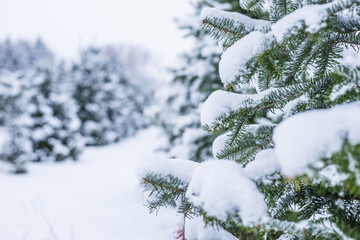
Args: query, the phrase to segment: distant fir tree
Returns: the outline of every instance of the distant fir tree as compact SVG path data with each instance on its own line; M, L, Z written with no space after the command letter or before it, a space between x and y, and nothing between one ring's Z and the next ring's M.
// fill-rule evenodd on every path
M25 84L23 80L23 73L16 72L12 72L2 69L0 76L0 118L1 134L0 159L12 165L11 170L17 173L21 173L26 172L24 165L27 160L32 157L32 145L30 139L30 134L28 130L24 125L25 118L22 117L23 107L26 102L23 101L23 92L25 88Z
M52 52L45 46L41 40L37 40L34 44L24 41L13 42L6 40L4 44L0 45L0 80L3 93L1 97L3 104L0 113L1 123L4 129L5 137L0 156L4 161L11 162L15 167L15 172L20 172L25 171L24 166L25 162L34 161L45 161L49 160L60 161L67 159L71 159L76 160L82 148L82 142L79 132L79 122L76 112L76 107L70 93L71 88L65 83L63 64L57 64L54 59Z
M168 145L164 148L171 157L189 158L195 161L203 161L211 156L211 144L214 138L205 132L201 126L199 106L212 91L221 87L220 79L218 75L218 62L220 59L221 52L216 43L202 28L199 16L202 8L209 6L215 7L230 11L241 11L238 0L196 0L191 3L195 12L190 15L177 20L179 28L184 31L187 38L193 38L194 42L194 47L189 51L181 55L181 59L182 65L178 68L171 70L173 77L170 87L166 87L166 93L162 96L165 106L168 110L164 111L164 106L160 110L161 124L168 138Z
M131 61L122 55L123 49L114 47L89 47L81 52L80 61L75 63L72 67L71 74L74 84L73 96L78 107L77 113L81 121L80 130L85 139L87 145L103 145L118 141L123 138L134 134L137 130L146 126L147 122L143 115L145 108L151 103L151 87L146 87L145 79L136 79L136 75L124 66L132 66L125 61ZM136 57L136 54L131 57ZM131 60L136 62L136 59Z
M24 98L26 99L27 103L22 113L29 117L29 121L26 125L31 134L30 139L32 143L34 156L32 161L43 161L47 160L56 161L62 161L68 159L76 160L83 147L83 141L79 131L80 121L76 113L77 107L71 95L71 89L65 89L62 85L66 84L61 68L50 64L38 67L33 75L27 77L28 82Z
M212 91L221 87L220 79L218 73L218 63L220 59L221 51L215 42L203 28L200 21L199 16L202 8L207 7L216 7L228 11L238 11L251 16L254 14L247 12L240 8L239 1L235 0L201 0L192 2L194 12L192 15L177 20L179 28L187 32L185 36L189 38L194 38L194 47L189 52L185 53L181 56L182 62L182 67L170 70L174 76L170 87L167 87L165 96L163 100L169 109L165 111L161 108L161 122L169 141L168 146L164 148L171 157L191 158L195 161L202 161L212 156L211 147L214 137L207 134L203 130L200 123L200 115L199 106ZM253 91L250 86L245 92ZM171 87L173 91L169 91Z
M235 239L360 239L360 111L360 57L358 51L360 47L360 0L314 1L273 1L268 4L263 1L239 1L242 8L255 14L268 11L267 19L249 18L239 13L232 13L212 8L204 8L201 15L203 26L220 42L224 52L219 63L219 73L224 89L213 92L206 100L201 111L201 123L208 131L218 135L213 144L214 160L198 163L177 159L156 162L143 173L142 183L148 194L148 205L152 211L164 206L175 206L185 216L182 226L175 237L179 239L195 240L216 239L228 240ZM249 86L254 86L256 93L243 93ZM202 219L203 224L195 223L191 218ZM209 230L210 226L216 226L217 230Z

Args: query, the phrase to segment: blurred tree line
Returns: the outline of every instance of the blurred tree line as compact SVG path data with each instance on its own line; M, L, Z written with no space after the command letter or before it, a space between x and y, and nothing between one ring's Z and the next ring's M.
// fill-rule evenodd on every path
M0 43L0 160L10 165L14 172L19 173L26 171L24 164L29 161L41 162L46 161L62 161L68 159L76 160L85 145L104 145L118 141L123 138L134 134L136 130L144 127L149 124L143 116L146 107L151 103L152 90L146 86L147 76L141 73L142 65L147 57L147 53L135 48L109 46L105 47L89 47L80 51L79 58L73 62L58 61L51 50L40 39L35 42L6 40Z

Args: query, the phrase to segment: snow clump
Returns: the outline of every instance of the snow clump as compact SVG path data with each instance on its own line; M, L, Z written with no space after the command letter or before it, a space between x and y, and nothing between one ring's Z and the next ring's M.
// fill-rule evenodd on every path
M264 200L264 196L260 193L255 184L249 179L241 166L234 162L226 160L210 160L202 163L195 169L193 177L189 185L186 195L190 202L197 206L201 207L209 216L213 216L223 220L232 215L238 213L244 225L249 225L261 222L266 218L267 214L266 212L267 208Z

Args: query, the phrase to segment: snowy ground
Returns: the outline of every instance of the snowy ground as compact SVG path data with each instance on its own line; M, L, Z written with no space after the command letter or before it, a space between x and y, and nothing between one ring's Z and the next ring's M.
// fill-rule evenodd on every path
M139 162L154 157L154 149L161 144L156 128L142 131L136 136L113 146L97 148L88 148L81 157L80 161L75 163L71 162L56 164L33 164L28 167L30 173L16 176L0 171L0 240L7 240L100 240L143 240L148 239L165 240L172 239L176 218L173 209L162 209L157 216L149 213L142 200L142 191L138 184L135 168Z

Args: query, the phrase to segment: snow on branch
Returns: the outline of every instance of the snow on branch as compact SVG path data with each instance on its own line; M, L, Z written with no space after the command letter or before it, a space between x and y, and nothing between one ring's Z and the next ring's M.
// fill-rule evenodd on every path
M219 72L221 80L225 87L230 86L243 77L250 74L256 62L256 57L273 47L275 42L280 44L289 37L303 30L310 33L315 33L327 26L326 21L329 17L343 10L343 6L348 3L344 0L343 2L339 1L320 5L307 5L287 15L275 23L271 25L267 22L262 20L255 20L237 13L227 13L222 11L209 8L205 8L202 13L202 19L221 18L226 19L230 19L234 26L234 32L237 28L248 30L243 32L245 36L238 36L237 41L233 41L227 50L223 54L219 66ZM227 33L223 31L216 32L217 39L226 38ZM212 28L222 28L216 25ZM360 0L354 3L360 4Z
M213 126L216 121L220 118L230 114L232 112L242 108L253 108L260 104L265 97L270 95L277 91L276 89L269 89L264 91L257 94L241 94L219 90L212 93L208 98L203 105L201 109L201 122L203 126Z
M276 157L274 149L266 149L259 152L258 152L254 160L246 165L245 170L246 173L251 179L256 180L271 174L275 172L279 172L281 169L276 159Z
M213 140L212 149L213 156L215 159L219 159L218 156L219 152L220 154L221 152L227 144L227 143L231 137L231 132L227 132L225 133L220 135L216 137L214 141Z
M168 175L172 175L187 183L191 180L194 170L199 164L199 163L190 160L182 159L152 159L154 160L142 162L141 166L138 166L138 174L140 178L145 176L150 173L156 173L164 176Z
M262 20L258 20L250 18L242 14L235 12L227 12L207 7L202 10L201 17L204 29L208 30L213 38L219 41L224 49L231 46L237 41L252 31L257 31L266 32L270 30L271 23L267 21Z
M274 131L274 137L276 156L277 160L281 167L283 172L286 176L293 177L303 173L308 166L314 164L323 158L330 157L341 149L346 139L351 145L360 144L360 102L346 104L325 110L314 110L298 114L285 120L276 127Z
M254 224L258 224L267 218L267 209L263 196L259 191L254 183L249 179L241 166L235 162L224 160L210 160L202 163L197 167L194 173L193 178L189 185L186 195L190 202L197 206L201 207L207 214L207 215L216 217L222 220L226 220L227 218L238 214L240 217L242 222L245 226Z
M281 19L271 26L271 31L274 35L279 43L283 41L286 36L290 33L296 33L300 29L304 29L310 33L315 33L322 29L322 28L326 27L326 20L331 16L337 13L341 13L341 11L352 5L360 5L360 0L351 1L347 0L338 0L325 4L321 4L307 5L302 7L287 15Z
M221 57L221 60L219 64L219 72L221 80L225 87L226 87L232 84L242 76L249 73L249 66L252 65L251 60L258 55L270 48L271 44L274 40L273 39L273 35L270 33L265 34L257 31L253 31L235 43L230 47L227 50Z
M242 25L244 26L246 31L250 32L251 31L258 31L267 32L272 24L268 21L262 20L253 19L244 15L240 13L234 12L228 12L220 10L215 8L206 7L202 10L201 15L201 19L203 22L210 19L227 19L233 22L236 26Z
M325 20L326 20L328 16L328 12L326 10L328 6L327 4L323 5L311 5L305 6L284 17L272 25L271 29L278 42L282 42L289 32L293 31L297 31L297 29L302 29L304 23L307 26L306 30L311 33L314 33L321 29L321 28L326 26Z
M214 228L216 227L209 225L211 224L205 224L202 219L203 218L197 217L196 217L192 219L187 219L186 221L185 238L188 240L208 240L212 239L221 240L236 240L238 239L223 229L219 227Z

